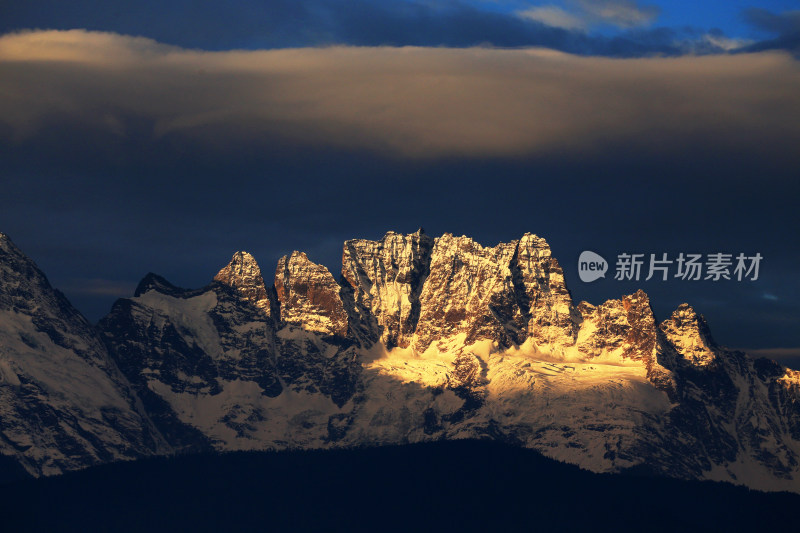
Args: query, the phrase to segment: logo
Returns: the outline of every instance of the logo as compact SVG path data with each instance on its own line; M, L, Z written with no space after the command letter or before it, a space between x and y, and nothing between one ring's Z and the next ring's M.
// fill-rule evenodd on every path
M720 252L704 254L700 253L658 254L633 253L626 252L617 254L615 275L613 279L620 281L649 281L653 279L664 281L675 279L694 281L758 281L761 263L764 258L760 253L753 254ZM579 257L578 272L580 280L587 283L603 278L610 267L603 257L593 251L583 251Z
M579 257L579 267L578 271L581 281L586 282L592 282L600 278L604 278L608 268L608 264L604 258L595 252L589 251L583 251Z

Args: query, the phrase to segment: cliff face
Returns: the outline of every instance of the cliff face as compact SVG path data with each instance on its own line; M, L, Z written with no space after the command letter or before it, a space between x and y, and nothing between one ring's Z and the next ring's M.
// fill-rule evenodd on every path
M64 324L54 311L39 319L38 334L50 337L78 330L85 342L71 344L74 355L90 362L80 375L107 374L131 407L125 415L137 429L126 454L141 455L159 450L317 448L464 438L492 438L512 442L596 471L642 470L675 477L728 480L758 488L800 490L800 377L769 360L755 360L715 344L705 319L685 303L659 325L643 290L596 305L572 302L561 268L544 239L531 234L491 247L449 233L433 240L421 231L406 235L390 232L379 240L351 240L344 243L341 280L298 251L279 259L272 284L266 283L253 256L238 251L204 289L183 290L152 274L143 279L133 298L120 300L99 325L105 348L78 317ZM6 269L0 303L18 316L35 316L43 306L30 306L42 281L14 253ZM20 410L1 420L7 436L32 431L13 421L28 416ZM0 386L7 398L17 387L3 351L0 369L9 376ZM52 449L35 445L27 456L65 454L56 444ZM23 407L36 400L17 396L12 400Z
M274 288L270 287L272 291L268 292L259 266L252 255L243 251L235 253L229 264L222 268L214 278L214 280L236 289L242 298L250 302L255 306L263 310L265 314L271 318L278 318L277 307L278 303Z
M435 240L428 277L420 296L421 312L415 339L415 348L425 350L432 342L449 338L454 335L465 334L464 342L470 343L480 339L490 339L506 346L523 343L529 339L537 346L544 349L557 351L574 344L580 319L565 284L562 270L545 240L532 234L526 234L520 240L499 244L492 248L486 248L467 237L457 237L447 234Z
M340 294L340 287L326 267L310 261L304 252L294 252L290 255L282 257L279 261L275 274L275 288L280 308L280 319L282 323L295 325L309 331L332 335L346 336L348 331L348 318Z
M343 280L352 289L356 315L378 339L388 347L408 347L416 330L420 312L420 295L423 285L429 274L431 252L434 241L420 230L413 234L405 235L389 232L379 241L359 239L346 241L344 245L342 273Z
M519 331L525 327L522 309L517 300L512 277L511 264L516 251L517 242L486 248L466 237L456 237L446 234L436 240L431 255L430 272L420 295L420 317L414 337L414 347L419 351L425 351L433 342L446 340L463 333L463 342L470 344L480 339L492 339L507 345L520 339Z
M719 364L718 356L713 349L716 345L712 338L707 324L704 318L696 313L694 309L687 304L682 304L673 313L671 317L663 322L660 327L667 340L675 349L685 363L700 368L710 368Z
M564 280L563 272L558 262L551 254L550 247L544 239L532 234L525 234L519 242L515 261L516 271L520 272L514 280L517 285L521 282L524 289L528 311L527 333L539 347L555 351L574 344L581 318L573 302Z

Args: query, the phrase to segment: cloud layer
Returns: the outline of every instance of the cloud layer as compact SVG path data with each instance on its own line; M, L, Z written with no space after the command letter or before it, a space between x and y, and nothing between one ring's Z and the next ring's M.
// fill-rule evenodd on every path
M632 150L662 150L689 143L713 149L736 147L775 156L790 155L800 132L800 69L794 59L781 53L741 54L730 56L630 59L579 57L542 49L525 50L337 47L262 51L203 52L162 45L149 39L74 30L20 33L0 38L0 142L23 144L44 134L68 137L78 130L113 140L138 136L148 143L189 142L213 149L275 142L372 151L410 157L471 156L513 156L565 150L596 151L611 145L627 145Z
M0 25L0 33L36 28L69 30L77 28L148 37L164 43L207 50L260 49L339 45L358 46L431 46L464 47L488 45L499 47L545 47L576 54L627 57L658 54L677 55L698 49L694 43L707 29L666 28L646 29L659 11L656 7L631 0L564 0L545 3L543 11L535 9L522 17L511 8L516 5L524 14L529 2L457 0L348 0L346 4L338 0L233 0L223 3L208 0L138 1L134 9L127 3L109 0L100 7L93 1L28 0L4 5ZM595 26L609 31L599 34L590 32Z

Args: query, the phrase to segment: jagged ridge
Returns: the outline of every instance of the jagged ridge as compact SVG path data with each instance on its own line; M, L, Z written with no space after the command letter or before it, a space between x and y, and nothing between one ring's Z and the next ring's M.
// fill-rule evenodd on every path
M273 284L267 285L253 256L239 251L206 288L183 290L152 274L145 277L132 299L120 300L100 325L106 345L161 432L175 449L223 449L314 448L409 442L468 437L489 437L540 450L547 455L598 471L643 470L677 477L722 479L761 488L797 490L800 425L799 375L767 360L755 360L715 344L704 319L686 304L659 325L643 291L597 305L573 302L559 265L545 240L533 234L488 249L471 239L447 234L433 240L421 230L409 235L389 232L379 241L356 239L344 243L341 280L298 251L279 259Z

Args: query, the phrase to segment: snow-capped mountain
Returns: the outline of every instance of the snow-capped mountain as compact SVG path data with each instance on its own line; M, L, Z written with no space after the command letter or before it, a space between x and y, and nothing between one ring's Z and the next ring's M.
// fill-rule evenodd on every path
M6 460L12 459L34 476L55 474L101 463L169 452L171 448L152 423L137 396L108 353L93 326L57 291L52 288L44 275L4 234L0 233L0 453Z
M344 243L341 279L297 251L279 260L274 277L266 279L252 255L238 251L204 289L183 290L150 273L140 284L133 298L119 300L97 327L114 363L102 367L107 376L122 372L155 430L175 451L344 447L447 439L492 438L539 450L542 454L600 472L636 470L681 478L726 480L762 489L800 491L800 373L716 345L703 318L685 303L659 325L643 291L596 305L573 302L558 263L545 240L532 234L489 248L469 238L446 235L434 239L419 231L409 236L391 232L378 241L352 240ZM144 453L167 450L151 445ZM5 280L0 294L9 292Z

